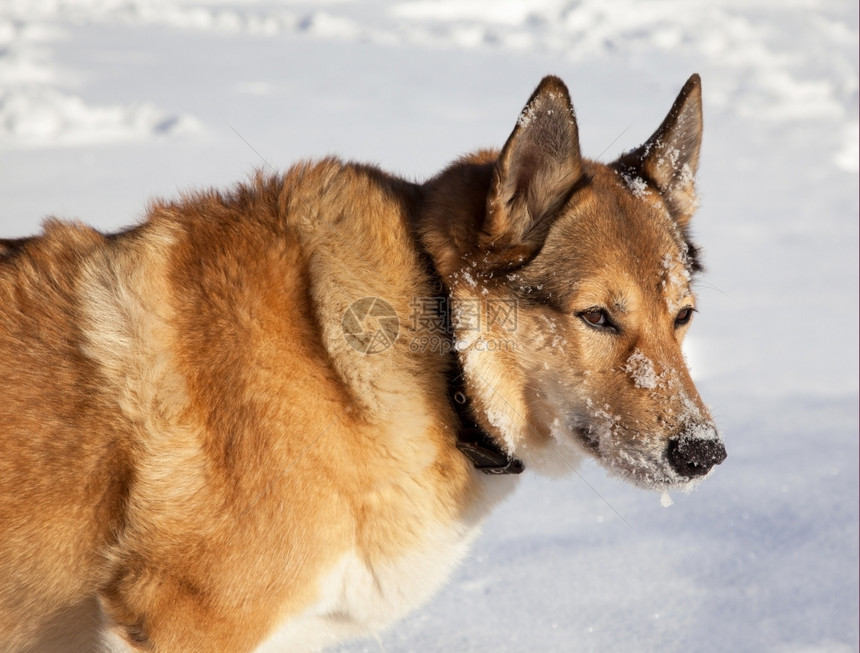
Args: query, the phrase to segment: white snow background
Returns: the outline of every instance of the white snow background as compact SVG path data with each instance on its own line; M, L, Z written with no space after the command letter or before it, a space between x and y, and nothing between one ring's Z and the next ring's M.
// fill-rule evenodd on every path
M194 187L232 184L260 165L283 170L297 159L334 153L423 180L469 149L502 145L535 85L544 74L557 73L571 87L585 155L608 161L651 135L691 72L703 75L705 130L699 179L701 206L693 225L709 271L698 284L700 303L687 347L693 373L723 432L730 457L695 491L662 508L659 497L610 478L593 462L561 481L525 477L517 493L494 513L465 563L432 602L381 636L339 647L338 652L655 652L846 653L858 651L858 9L854 0L757 1L445 0L304 1L0 0L0 238L35 234L46 214L81 219L103 229L116 229L142 218L146 199Z

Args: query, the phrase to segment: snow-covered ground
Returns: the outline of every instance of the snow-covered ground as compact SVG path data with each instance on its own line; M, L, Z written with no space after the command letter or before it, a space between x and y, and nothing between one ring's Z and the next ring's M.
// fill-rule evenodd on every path
M230 184L259 166L285 167L298 158L337 153L421 180L470 148L502 144L533 87L549 71L565 78L575 99L585 154L607 160L649 136L692 71L703 76L706 126L700 176L701 206L694 225L709 271L699 286L700 306L687 351L703 397L710 403L725 437L730 458L696 491L663 509L658 496L627 486L591 463L564 480L526 478L515 496L497 510L465 564L434 601L380 637L341 647L339 653L430 651L850 653L858 651L858 41L858 7L848 0L674 2L626 0L399 0L346 1L0 0L0 238L34 233L48 213L112 229L139 219L148 198L195 186Z

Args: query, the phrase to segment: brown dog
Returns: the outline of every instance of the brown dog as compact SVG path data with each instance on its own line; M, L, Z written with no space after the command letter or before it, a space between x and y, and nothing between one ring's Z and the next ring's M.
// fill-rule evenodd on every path
M82 225L48 221L43 236L0 243L0 649L7 651L243 652L273 640L289 651L309 651L384 627L429 596L466 551L483 517L525 465L553 472L587 454L639 486L661 489L689 484L725 458L725 450L685 367L680 345L696 306L689 282L699 263L686 231L695 207L694 181L701 141L701 81L693 75L652 139L608 166L582 158L569 92L558 78L543 79L502 150L469 155L421 186L371 168L330 159L298 165L282 176L259 175L228 193L207 192L153 205L145 224L106 236Z

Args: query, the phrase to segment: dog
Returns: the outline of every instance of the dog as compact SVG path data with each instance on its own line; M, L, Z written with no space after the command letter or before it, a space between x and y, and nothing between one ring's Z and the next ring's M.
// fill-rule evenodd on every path
M512 490L525 467L552 475L590 455L613 473L641 487L663 490L694 485L727 456L722 440L686 369L681 344L697 306L691 283L701 264L689 234L702 132L701 81L693 75L652 137L608 165L582 157L571 96L559 77L546 76L532 94L502 149L468 154L422 185L370 167L330 158L298 164L283 175L259 173L228 192L205 191L151 204L143 224L107 236L81 224L48 220L40 236L0 241L0 647L14 653L59 651L170 652L316 651L353 636L375 633L426 600L460 562L492 505Z

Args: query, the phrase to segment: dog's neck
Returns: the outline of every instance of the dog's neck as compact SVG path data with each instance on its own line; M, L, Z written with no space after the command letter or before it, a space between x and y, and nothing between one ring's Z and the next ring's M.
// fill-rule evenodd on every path
M457 447L473 464L476 469L488 474L496 475L519 474L525 469L522 461L509 455L497 444L492 436L483 429L477 421L465 386L465 372L456 347L450 309L451 297L429 254L425 250L422 257L431 280L434 293L442 300L434 303L438 310L446 345L443 349L451 358L448 368L447 383L449 401L457 416L459 423L457 434Z
M462 365L456 352L452 352L456 364L449 368L448 388L449 400L458 417L460 424L457 434L457 447L473 464L475 468L487 474L500 475L521 473L525 468L521 460L512 457L502 450L494 440L475 420L465 388Z

